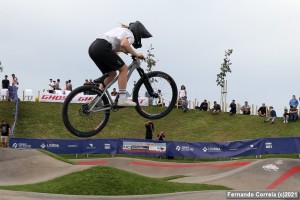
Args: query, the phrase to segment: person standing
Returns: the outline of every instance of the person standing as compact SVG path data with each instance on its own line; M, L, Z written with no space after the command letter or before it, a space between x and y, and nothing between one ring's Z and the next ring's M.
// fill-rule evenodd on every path
M298 100L297 100L295 95L293 95L292 98L289 103L291 109L292 108L295 106L297 108L299 104Z
M0 127L1 133L1 140L2 146L3 148L7 148L8 146L8 137L10 133L10 125L8 124L6 120L2 120L1 123Z
M8 75L5 75L5 77L2 81L2 89L8 89L9 85L10 85L10 81L8 79Z
M153 137L154 125L152 121L147 121L145 124L146 132L145 139L151 139L151 141Z
M232 100L232 101L229 107L230 107L230 112L229 110L230 115L236 114L237 109L236 111L236 105L235 100Z
M68 80L66 84L66 90L71 91L72 91L72 85L71 80Z
M49 79L50 83L49 81L49 87L48 92L50 93L54 93L54 87L55 87L54 83L52 79Z
M12 86L17 86L19 84L18 81L17 76L16 78L15 74L12 74Z
M183 112L186 112L187 110L188 105L187 96L187 91L185 86L183 85L182 85L179 91L178 98L179 98L178 101L180 103L181 107L183 110Z

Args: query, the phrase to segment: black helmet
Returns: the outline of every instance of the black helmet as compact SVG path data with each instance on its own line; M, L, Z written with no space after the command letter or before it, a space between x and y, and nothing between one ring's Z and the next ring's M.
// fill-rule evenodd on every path
M129 24L129 30L133 33L134 37L135 41L134 39L133 47L137 49L142 47L141 38L148 38L152 37L152 36L144 26L141 22L137 21Z

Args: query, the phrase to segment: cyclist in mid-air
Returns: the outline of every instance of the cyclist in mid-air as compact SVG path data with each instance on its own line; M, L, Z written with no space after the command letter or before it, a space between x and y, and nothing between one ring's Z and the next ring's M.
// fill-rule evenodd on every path
M90 45L89 50L89 54L91 58L101 71L103 74L106 73L108 74L103 83L104 87L108 84L115 78L117 74L117 69L119 72L118 81L119 93L118 106L136 106L136 103L128 99L126 95L127 79L128 67L124 62L117 54L118 52L129 53L134 56L143 60L144 56L142 53L137 53L131 46L131 45L136 49L142 47L141 38L148 38L152 36L147 30L141 22L137 21L136 22L130 23L129 26L123 25L98 36L96 40Z

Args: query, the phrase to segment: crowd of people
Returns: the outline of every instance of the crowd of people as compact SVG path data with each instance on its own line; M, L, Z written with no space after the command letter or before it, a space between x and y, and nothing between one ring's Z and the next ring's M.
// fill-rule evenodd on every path
M61 89L60 84L60 79L57 79L56 81L51 78L48 80L50 81L49 84L49 89L47 91L50 93L55 93L56 89L57 90L63 91L64 95L66 91L72 91L73 87L72 89L72 85L71 80L69 80L65 81L65 84L63 89Z
M145 124L146 131L145 138L146 139L152 140L153 139L154 125L153 121L147 121ZM165 140L166 136L165 136L163 131L160 131L156 136L158 140Z
M298 118L298 108L299 102L296 97L297 96L293 95L292 98L289 103L290 108L284 108L284 111L282 117L283 123L294 122L299 119ZM269 123L274 124L276 118L278 117L275 110L273 106L271 106L267 107L265 103L262 103L262 104L257 111L257 115L261 117L266 117L265 123L271 122ZM244 104L243 107L242 105L239 111L237 110L237 106L234 99L232 101L229 106L230 110L229 111L229 115L233 115L239 112L244 115L250 115L251 113L251 108L247 100ZM199 105L201 106L196 106L195 109L196 109L204 111L211 111L213 115L214 114L218 114L221 110L221 106L215 100L212 108L209 108L209 105L206 99Z
M282 117L283 123L294 122L299 119L298 118L298 112L299 114L298 108L300 99L299 97L299 102L295 95L292 95L292 97L289 103L290 108L284 108L284 111ZM257 115L261 117L265 117L264 123L269 123L274 124L276 118L278 117L275 110L273 106L271 106L267 107L265 103L262 103L262 104L257 111ZM233 101L229 104L230 111L229 109L229 115L233 115L239 112L241 114L246 115L250 115L251 113L251 107L248 102L249 101L245 101L243 105L239 108L237 108L237 103L236 105L235 100L231 100ZM216 103L218 102L214 100L212 108L209 107L209 103L205 98L204 100L199 106L195 106L195 109L202 111L211 111L212 114L217 114L221 112L221 108L220 104ZM188 109L187 90L186 88L183 84L179 89L178 98L178 102L177 106L182 109L185 113Z
M8 92L10 86L11 87L18 87L19 83L18 79L15 74L12 74L11 77L12 77L10 82L9 78L8 80L8 75L5 75L3 80L2 81L2 89L7 89ZM5 100L6 96L2 96L2 100ZM7 99L10 100L10 98Z

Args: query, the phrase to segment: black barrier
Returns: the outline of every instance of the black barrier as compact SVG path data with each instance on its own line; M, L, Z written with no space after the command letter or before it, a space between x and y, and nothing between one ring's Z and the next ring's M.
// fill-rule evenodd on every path
M285 138L266 138L227 142L190 142L168 141L159 141L140 139L39 139L17 138L11 138L9 144L10 148L42 149L58 154L109 154L113 155L118 154L146 155L157 156L193 157L212 158L234 157L239 156L254 156L268 154L291 154L295 153L300 154L300 137L287 137Z

